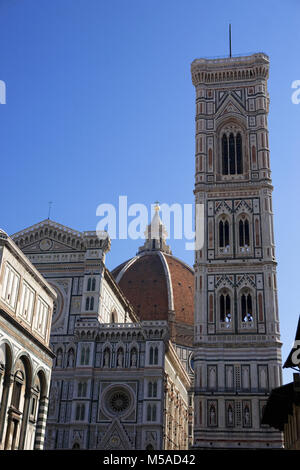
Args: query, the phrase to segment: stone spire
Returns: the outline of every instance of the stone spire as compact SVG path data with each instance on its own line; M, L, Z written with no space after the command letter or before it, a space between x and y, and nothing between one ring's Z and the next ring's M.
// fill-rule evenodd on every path
M165 226L162 222L159 215L160 208L157 202L154 208L155 212L151 222L147 227L144 233L146 239L144 245L139 248L139 253L146 251L155 251L159 250L168 254L172 254L170 247L166 243L166 239L168 235Z

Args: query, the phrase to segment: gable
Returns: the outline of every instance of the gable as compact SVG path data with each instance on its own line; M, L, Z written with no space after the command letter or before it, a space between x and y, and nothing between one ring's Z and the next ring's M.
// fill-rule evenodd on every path
M131 450L134 448L127 434L125 429L117 418L115 418L107 430L100 442L98 448L102 450Z
M14 234L11 237L16 244L21 248L24 253L43 253L51 251L52 252L63 252L85 250L84 237L82 233L69 228L47 219L47 220L41 222Z
M242 122L246 125L245 109L239 101L237 96L233 93L228 93L216 113L216 121L224 120L224 119L233 117Z

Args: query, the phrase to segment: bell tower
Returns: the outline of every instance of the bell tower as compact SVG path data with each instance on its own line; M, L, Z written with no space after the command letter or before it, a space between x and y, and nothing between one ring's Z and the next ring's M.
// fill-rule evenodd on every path
M261 424L262 413L270 390L281 385L281 348L278 312L275 251L273 228L272 193L267 119L269 106L267 83L269 71L269 58L263 52L248 56L219 59L195 59L191 66L192 79L196 92L195 203L204 205L204 246L195 252L195 405L194 446L204 448L256 448L281 447L282 441L280 433Z

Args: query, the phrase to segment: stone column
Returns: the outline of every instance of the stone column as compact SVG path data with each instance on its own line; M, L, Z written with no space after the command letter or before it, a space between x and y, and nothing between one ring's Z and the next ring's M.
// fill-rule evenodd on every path
M4 376L1 402L0 415L0 449L3 449L4 445L4 441L3 438L5 427L7 416L7 409L11 390L12 390L13 377L10 375L7 377Z
M49 401L47 396L44 396L40 398L37 422L36 429L34 445L34 450L42 450L44 446L45 433L47 416L48 406L48 401Z
M24 403L21 429L20 433L19 444L18 448L20 449L24 449L25 444L25 440L28 423L29 415L29 409L31 397L31 390L26 390L25 393L25 399Z

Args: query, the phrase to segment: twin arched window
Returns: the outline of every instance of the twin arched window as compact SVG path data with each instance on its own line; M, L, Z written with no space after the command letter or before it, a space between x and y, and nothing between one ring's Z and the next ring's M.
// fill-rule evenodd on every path
M232 300L229 292L223 291L219 297L219 303L220 321L223 322L229 323L232 321L233 313L232 308L233 308L232 304ZM242 322L253 322L253 306L252 295L250 292L244 291L240 297L240 310L241 318L240 316Z
M250 239L249 222L247 218L246 218L239 220L239 246L242 247L249 247L250 243Z
M222 175L229 175L242 174L243 172L242 144L242 138L240 132L236 134L232 133L228 134L224 133L222 137Z
M241 296L241 313L242 321L245 322L252 322L253 320L252 298L252 297L250 293L243 293Z
M148 384L148 397L157 397L157 382L155 381L149 381Z
M93 311L94 309L94 297L87 297L86 300L85 310L88 311Z
M89 277L91 278L88 278L87 287L87 291L95 291L96 285L96 280L97 279Z
M229 244L229 222L226 220L221 220L219 223L219 246L220 248L224 248L228 246Z
M246 249L250 247L250 226L249 219L243 215L238 222L238 244L240 248L246 248ZM225 248L229 247L230 243L230 229L229 222L223 219L219 221L218 227L219 235L219 248ZM244 249L240 251L245 251Z
M151 365L156 364L158 364L158 347L152 347L151 345L150 349L149 362Z
M156 421L157 412L156 405L154 404L152 405L148 404L147 409L147 421Z
M220 295L220 321L230 323L232 318L231 305L231 299L229 293L225 292Z

